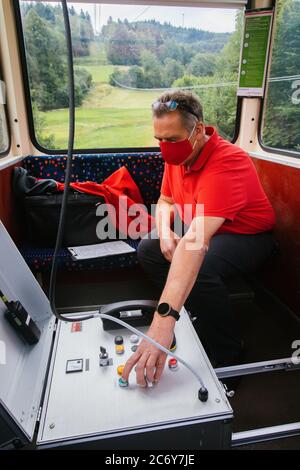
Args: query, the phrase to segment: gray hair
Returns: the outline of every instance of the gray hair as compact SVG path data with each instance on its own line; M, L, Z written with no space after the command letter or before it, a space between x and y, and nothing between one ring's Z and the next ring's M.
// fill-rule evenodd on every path
M157 117L158 118L170 112L163 104L171 100L178 103L178 107L177 109L181 116L184 127L190 132L191 132L196 123L199 121L203 122L203 109L200 101L198 96L189 91L185 90L174 90L165 92L156 100L162 104L162 105L152 109L153 113L153 117Z

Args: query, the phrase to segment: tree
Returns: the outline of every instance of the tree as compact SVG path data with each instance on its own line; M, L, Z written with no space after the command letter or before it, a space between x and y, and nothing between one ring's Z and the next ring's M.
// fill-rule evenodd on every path
M215 71L218 78L222 78L222 76L226 76L231 73L235 75L237 80L238 76L239 64L241 46L243 25L243 13L239 12L236 16L235 27L235 32L232 34L220 53L217 57L216 62L216 69Z
M143 88L148 85L145 82L144 73L142 68L138 66L133 66L127 71L122 71L118 68L114 70L114 72L110 75L109 80L110 85L115 86L120 86L138 88Z
M31 93L31 98L39 110L44 111L68 106L69 102L68 82L67 79L66 45L64 36L58 31L50 26L48 22L42 19L33 8L28 10L24 20L24 26L26 50ZM84 95L91 86L91 76L87 71L84 75L75 69L75 77L76 83L80 83L81 88L75 86L75 104L80 105Z
M214 74L216 67L216 56L215 54L211 54L197 53L193 58L190 63L188 67L188 73L192 75L199 76L211 76Z
M169 58L165 60L165 65L162 76L164 83L167 87L171 86L173 82L184 75L184 69L183 65L179 63L174 59Z
M34 9L30 9L27 13L24 26L26 47L29 65L28 69L31 86L32 97L39 105L40 109L50 109L54 106L56 92L60 87L62 82L64 82L66 77L66 62L61 59L66 55L63 45L64 41L58 32L48 27L46 22L40 17Z
M86 56L90 55L90 44L94 39L94 33L93 28L91 23L91 19L86 17L86 16L82 9L80 15L74 15L70 17L71 28L72 32L72 38L73 52L75 57Z
M112 64L119 65L139 65L140 61L140 51L138 41L136 35L133 31L128 30L124 24L119 24L111 23L104 28L107 33L105 40L105 46L106 50L107 58Z
M38 111L37 105L34 102L32 106L34 124L35 132L36 139L39 144L45 148L50 149L54 149L56 148L54 135L53 134L47 135L45 133L45 119L42 115L42 113Z
M38 4L34 5L36 11L40 17L54 24L55 22L55 16L53 10L49 5L42 3L36 3Z
M141 55L141 62L144 72L144 79L145 85L149 88L161 87L162 82L161 67L157 60L156 56L150 51L144 50Z
M191 55L188 54L188 51L183 44L179 44L171 38L167 38L162 44L159 48L157 53L158 57L163 64L166 60L166 59L170 58L175 60L183 65L185 65L190 58L191 60Z

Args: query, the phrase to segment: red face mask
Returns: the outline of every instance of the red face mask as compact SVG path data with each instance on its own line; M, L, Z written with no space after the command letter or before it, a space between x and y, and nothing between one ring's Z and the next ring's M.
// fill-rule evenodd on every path
M193 151L196 141L192 147L192 145L189 140L195 130L196 124L195 125L189 137L189 138L180 141L174 142L160 142L160 146L162 157L167 164L178 165L182 164L190 155Z

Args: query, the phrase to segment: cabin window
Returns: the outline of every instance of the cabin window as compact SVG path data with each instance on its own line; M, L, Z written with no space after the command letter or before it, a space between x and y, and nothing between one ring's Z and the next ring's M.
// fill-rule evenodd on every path
M205 124L216 126L221 135L232 141L235 133L237 99L236 95L243 15L242 10L183 7L76 3L69 3L69 8L72 32L75 76L76 118L75 149L85 152L132 149L157 148L152 127L151 103L167 88L188 88L198 94L203 104ZM68 140L68 93L66 48L61 6L57 3L20 1L20 16L22 24L24 56L28 81L29 110L32 115L32 140L41 150L57 152L66 149Z
M278 149L284 151L300 152L300 56L299 52L300 48L300 0L286 0L277 2L278 6L276 14L275 25L275 33L273 49L270 68L270 76L267 85L267 92L264 107L261 134L261 139L264 146L274 149Z
M10 141L9 134L7 119L6 110L6 98L5 83L1 78L1 73L0 75L0 158L8 153L10 145Z

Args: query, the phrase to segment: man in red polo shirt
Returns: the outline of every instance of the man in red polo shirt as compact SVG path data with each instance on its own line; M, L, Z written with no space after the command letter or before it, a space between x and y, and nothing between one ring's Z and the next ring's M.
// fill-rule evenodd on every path
M156 230L140 242L138 250L138 259L148 276L159 288L159 302L148 335L168 349L173 339L175 322L179 319L179 312L183 305L197 318L195 325L203 345L215 366L223 366L238 363L241 355L242 343L231 309L228 293L223 280L240 273L252 273L270 256L275 247L272 231L275 221L274 211L262 187L252 161L242 149L220 137L215 128L204 126L202 107L197 96L187 91L165 92L153 105L153 120L155 135L159 142L165 165L160 197L156 208ZM160 379L167 356L151 344L143 340L136 351L126 363L122 377L127 381L130 372L135 365L137 383L141 386L147 386L147 381L154 382ZM177 220L182 220L184 231L179 234L181 227Z

